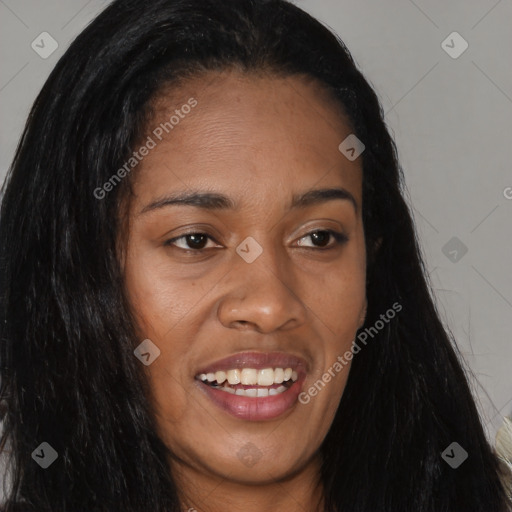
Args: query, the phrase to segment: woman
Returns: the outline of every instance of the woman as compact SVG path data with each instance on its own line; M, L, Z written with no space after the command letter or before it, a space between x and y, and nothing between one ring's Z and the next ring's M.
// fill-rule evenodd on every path
M35 103L5 187L0 220L2 299L2 397L5 402L3 449L11 452L12 485L4 510L71 511L201 511L239 510L376 511L505 511L506 504L497 461L486 439L463 371L434 306L408 208L401 194L402 176L377 98L341 42L302 10L282 0L151 0L119 0L110 5L76 40L56 66Z

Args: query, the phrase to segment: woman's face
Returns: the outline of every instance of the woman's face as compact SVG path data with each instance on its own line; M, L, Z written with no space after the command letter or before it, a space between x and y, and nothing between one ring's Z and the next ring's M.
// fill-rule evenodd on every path
M171 463L177 474L186 470L245 483L265 482L296 473L318 462L317 452L331 424L347 380L349 364L340 371L332 371L337 359L348 350L366 314L365 275L366 260L362 216L362 159L348 160L337 147L351 132L335 103L313 82L296 77L283 79L224 72L195 80L159 100L146 136L149 149L134 172L133 197L130 207L129 234L123 262L127 290L140 327L140 340L149 339L160 351L160 355L145 367L152 389L151 399L160 435L175 456ZM316 395L300 400L317 381Z

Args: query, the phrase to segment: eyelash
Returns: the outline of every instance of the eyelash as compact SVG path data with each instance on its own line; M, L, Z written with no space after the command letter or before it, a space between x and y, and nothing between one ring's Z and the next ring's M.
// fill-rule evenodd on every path
M301 248L312 249L321 251L325 251L336 248L343 245L348 242L349 238L345 234L329 229L319 229L310 232L300 238L302 239L311 236L316 233L327 233L333 237L335 243L325 247L312 247L308 246ZM198 235L205 236L210 240L216 243L218 243L215 239L206 233L202 232L191 232L175 237L164 242L164 246L172 246L177 240L185 239L190 236ZM192 249L191 248L185 249L174 246L176 248L187 253L201 254L210 248Z

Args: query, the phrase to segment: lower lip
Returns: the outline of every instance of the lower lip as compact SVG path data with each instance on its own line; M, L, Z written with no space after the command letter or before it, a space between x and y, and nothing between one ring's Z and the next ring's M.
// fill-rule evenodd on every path
M262 421L277 418L286 412L294 406L301 391L304 380L304 377L300 377L290 388L280 394L266 397L246 397L232 394L224 391L218 390L206 384L199 382L198 383L212 401L219 407L226 412L237 418L250 421Z

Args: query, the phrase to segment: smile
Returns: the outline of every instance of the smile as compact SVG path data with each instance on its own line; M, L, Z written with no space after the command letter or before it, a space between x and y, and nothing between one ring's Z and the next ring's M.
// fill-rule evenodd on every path
M252 421L259 421L272 419L282 415L296 404L306 375L306 364L302 359L279 353L272 354L250 353L243 353L226 359L213 364L199 373L195 377L201 389L212 402L226 412L240 419Z
M253 398L260 397L273 396L282 393L291 387L292 384L298 380L298 373L291 368L267 368L258 370L251 368L245 368L241 369L234 369L199 375L199 380L221 391L229 393Z

